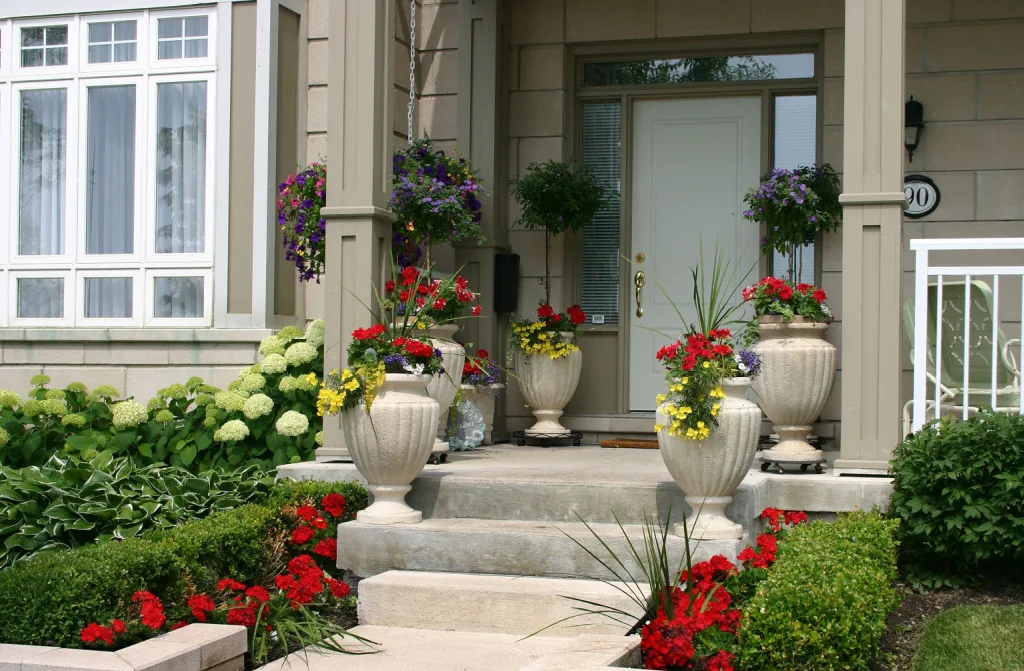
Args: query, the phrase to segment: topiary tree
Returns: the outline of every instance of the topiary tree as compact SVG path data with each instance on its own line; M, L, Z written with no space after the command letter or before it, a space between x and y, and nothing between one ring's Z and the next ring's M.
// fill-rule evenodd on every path
M573 167L565 163L551 160L546 162L529 164L527 173L517 182L513 196L521 208L521 214L515 223L529 230L545 230L545 304L550 304L550 274L549 259L550 237L567 231L577 232L583 229L599 211L607 207L611 194L599 184L593 172L588 166L580 165Z

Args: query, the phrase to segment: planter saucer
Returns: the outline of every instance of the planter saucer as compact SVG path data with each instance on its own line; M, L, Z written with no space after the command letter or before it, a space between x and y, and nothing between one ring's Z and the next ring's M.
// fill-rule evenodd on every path
M525 446L528 442L533 441L541 447L551 447L553 442L562 441L571 441L572 445L578 447L582 445L582 433L578 431L572 431L553 433L548 434L542 433L529 433L526 431L514 431L512 436L518 446Z

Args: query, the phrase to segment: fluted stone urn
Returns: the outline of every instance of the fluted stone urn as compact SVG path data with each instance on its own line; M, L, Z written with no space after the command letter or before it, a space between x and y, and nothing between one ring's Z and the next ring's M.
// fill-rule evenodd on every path
M577 387L582 367L582 352L577 349L566 356L554 359L545 354L526 354L517 350L515 357L515 368L523 396L537 422L525 432L527 436L549 436L570 435L570 430L561 425L559 421L565 407L571 399ZM570 333L559 333L564 340L571 340L574 336ZM551 337L556 337L556 333L550 332Z
M823 452L806 442L813 424L820 415L832 390L837 366L837 352L835 346L823 339L829 324L810 321L800 316L788 322L777 316L764 316L759 319L760 340L751 348L762 360L761 372L754 381L753 388L761 408L773 424L773 432L779 436L779 442L773 449L764 451L761 456L766 461L795 462L817 462L823 458Z
M439 404L439 417L436 429L436 437L431 451L436 454L446 453L449 449L447 441L445 441L449 410L461 384L465 359L465 351L463 346L452 339L459 326L453 323L433 325L424 331L434 348L440 350L442 354L444 372L433 375L427 386L427 394Z
M427 395L426 387L431 376L388 373L372 402L369 414L362 405L344 411L341 416L342 428L349 451L355 466L367 482L367 488L373 496L373 504L357 513L357 521L372 524L419 523L422 519L422 513L411 508L405 501L405 495L411 490L411 485L426 463L434 443L439 412L438 402Z
M685 523L691 539L705 540L742 538L744 533L742 526L728 519L724 511L732 501L734 492L748 472L754 459L758 443L761 412L757 405L746 398L746 393L751 384L751 378L738 377L724 379L721 385L725 394L718 416L719 424L707 439L700 441L669 435L667 428L658 432L659 451L672 477L685 494L685 499L692 511ZM672 421L660 405L657 411L657 423L667 427ZM673 526L674 533L683 537L684 531L680 522Z

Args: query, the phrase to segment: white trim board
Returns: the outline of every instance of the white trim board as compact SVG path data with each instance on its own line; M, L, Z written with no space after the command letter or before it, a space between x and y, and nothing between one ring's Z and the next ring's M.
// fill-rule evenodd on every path
M195 6L212 6L220 2L243 2L252 0L35 0L31 2L27 0L0 0L0 19L22 18L103 12L138 11L145 9L181 8Z

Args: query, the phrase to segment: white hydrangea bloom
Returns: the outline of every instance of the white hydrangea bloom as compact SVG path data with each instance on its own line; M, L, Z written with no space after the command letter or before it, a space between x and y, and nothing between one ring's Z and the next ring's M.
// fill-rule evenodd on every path
M19 394L11 390L0 390L0 409L5 408L10 408L22 405L24 401Z
M130 399L116 404L112 408L112 420L116 429L123 429L137 426L146 421L148 416L146 408L136 401Z
M5 447L8 443L10 439L8 432L4 429L0 427L0 448Z
M317 348L305 342L296 342L289 346L285 352L284 356L289 366L298 366L312 361L316 359L318 355Z
M83 415L77 414L67 414L62 419L62 425L68 427L81 427L86 423L86 419Z
M271 413L274 407L274 401L268 396L262 393L258 393L245 400L242 411L246 418L251 419L256 419L267 415Z
M214 402L217 408L228 411L236 411L241 410L246 399L241 395L233 391L224 391L216 394L214 398Z
M323 431L320 431L315 434L315 443L318 445L322 446L323 444Z
M110 385L100 385L93 390L93 394L97 397L102 398L116 398L120 397L120 392L114 387Z
M256 373L249 373L240 380L240 386L241 390L251 393L254 393L264 388L266 381L262 374Z
M261 355L266 356L274 353L283 355L285 350L284 344L280 339L275 336L270 336L261 340L258 350Z
M295 437L304 434L308 429L309 425L308 418L304 415L298 412L289 410L280 416L275 425L278 432L282 435Z
M287 367L287 363L283 355L275 353L271 353L265 357L261 364L262 372L271 375L283 373Z
M214 440L221 442L237 441L246 438L250 433L247 425L240 420L230 420L214 433Z
M278 387L279 391L285 393L297 390L297 379L291 376L284 376L280 381Z
M315 319L307 327L305 338L306 342L312 346L318 349L322 348L324 341L324 319Z

